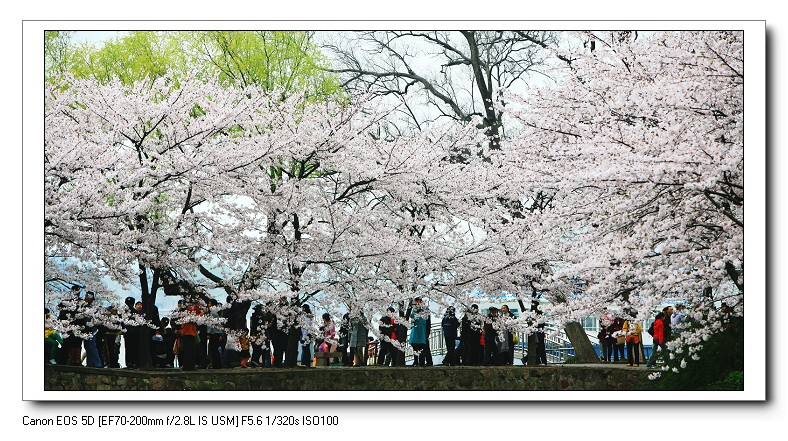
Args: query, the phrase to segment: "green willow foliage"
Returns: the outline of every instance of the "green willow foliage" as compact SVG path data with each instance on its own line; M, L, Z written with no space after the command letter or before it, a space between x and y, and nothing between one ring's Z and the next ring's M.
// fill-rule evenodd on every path
M312 41L312 32L260 31L135 31L106 41L101 46L84 44L69 46L57 33L48 38L47 52L55 52L58 48L67 47L56 65L64 67L77 78L92 78L105 84L116 79L127 85L148 77L157 78L171 72L195 71L204 76L218 76L227 87L261 86L268 90L279 90L285 96L304 92L309 100L320 100L337 94L340 89L339 82L335 76L325 71L326 60Z

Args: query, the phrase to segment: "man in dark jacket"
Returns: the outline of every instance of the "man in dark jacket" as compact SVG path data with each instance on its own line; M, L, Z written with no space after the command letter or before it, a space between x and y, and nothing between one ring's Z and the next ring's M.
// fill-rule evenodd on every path
M126 331L124 335L125 355L125 360L126 368L136 368L138 364L139 352L139 327L137 326L125 325ZM139 314L135 307L135 299L132 297L127 297L124 302L127 308L126 313L132 317Z
M278 315L275 313L269 316L270 320L268 328L272 341L274 362L273 363L274 367L283 367L284 363L285 351L288 344L288 333L290 325L286 323L278 323ZM277 307L279 315L286 312L288 306L286 297L282 297Z
M463 360L463 365L480 365L482 360L480 340L481 336L481 326L478 305L474 304L466 311L461 323L461 342L464 359Z

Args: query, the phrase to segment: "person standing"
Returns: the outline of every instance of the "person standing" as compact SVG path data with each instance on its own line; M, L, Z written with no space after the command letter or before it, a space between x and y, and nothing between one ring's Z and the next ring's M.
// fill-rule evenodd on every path
M58 306L59 311L58 320L69 328L71 328L66 334L61 350L62 355L58 361L58 364L65 364L73 366L77 366L81 365L81 355L82 339L77 335L82 333L84 320L77 318L78 311L81 305L81 285L74 284L70 289L69 298L61 302Z
M290 329L290 324L286 323L286 321L279 319L285 317L288 309L287 297L281 297L277 307L278 309L272 317L272 322L268 324L272 336L273 356L274 357L273 366L280 368L284 366L284 361L285 353L288 341L288 333L286 329Z
M208 339L208 353L211 369L221 369L223 365L221 354L221 348L224 337L224 330L221 324L221 318L219 312L219 307L217 299L209 299L208 309L211 321L207 326L206 331Z
M132 369L137 368L139 351L139 326L128 324L125 326L126 330L123 337L125 349L125 362L126 368ZM129 320L136 321L136 318L139 314L135 306L135 299L129 295L124 301L126 308L124 312Z
M660 312L656 317L654 323L654 331L651 355L648 360L646 366L648 368L652 367L656 362L657 354L657 349L660 348L663 359L667 362L666 353L666 347L665 343L666 341L664 332L665 328L664 324L665 318L665 312Z
M664 307L662 311L665 317L663 318L664 330L664 336L665 342L669 341L672 336L671 319L674 312L673 306L669 305Z
M202 311L198 304L194 300L186 309L187 312L181 320L180 339L180 346L179 360L181 363L181 369L185 371L190 371L195 369L197 360L197 346L196 341L198 333L197 318L202 315Z
M466 311L461 323L461 333L460 337L463 350L463 365L480 365L482 361L481 343L482 325L478 305L473 304Z
M501 340L497 329L496 329L499 316L497 307L490 307L488 310L488 315L483 328L485 345L484 348L484 354L483 365L500 365L500 346Z
M679 328L681 324L685 322L687 318L685 311L685 306L682 304L678 304L675 306L675 310L671 317L671 329L675 329Z
M263 349L264 345L267 347L268 342L265 338L265 317L261 303L254 306L254 308L250 320L250 340L252 347L251 360L250 365L254 367L259 367L262 365L266 365L265 360L266 355ZM270 353L268 356L268 365L270 365Z
M428 349L427 344L428 335L427 318L428 312L423 308L423 304L420 297L416 297L411 319L411 331L409 341L414 351L414 359L413 366L427 366L427 353Z
M320 352L337 352L337 345L335 324L331 318L329 313L324 313L322 316L323 323L319 328L323 342L321 345L324 349ZM341 360L337 360L329 357L328 363L333 365L341 363Z
M515 346L514 338L514 334L511 330L511 324L516 318L507 305L503 305L501 309L501 321L505 326L507 330L508 337L509 357L507 364L512 365L514 364L514 344Z
M165 347L165 367L170 368L174 367L174 354L173 350L175 341L175 334L174 330L170 325L170 320L167 316L160 319L160 334L162 335Z
M625 350L626 338L625 333L623 330L624 319L620 317L616 317L613 322L611 326L611 336L614 342L613 350L614 354L614 362L618 362L619 358L623 361L625 357Z
M314 338L312 331L314 318L311 308L307 303L302 306L302 314L300 320L300 326L301 336L300 340L302 353L301 356L301 365L304 367L311 367L313 358L312 350Z
M622 326L622 331L625 335L628 366L639 367L640 348L640 344L642 337L642 326L634 320L625 320Z
M351 330L349 343L353 360L353 366L365 366L364 359L365 361L366 348L368 341L368 330L364 316L360 312L351 317Z
M94 322L96 313L95 309L95 294L91 291L87 291L83 302L81 315L83 316L84 324L83 331L84 335L83 340L84 347L87 357L87 366L100 368L103 366L100 357L97 344L97 338L98 328Z
M538 301L532 302L533 308L536 314L537 330L534 334L536 342L536 363L539 364L546 365L547 363L545 332L545 321L543 315L543 311L539 308Z
M396 334L393 322L395 313L395 309L392 307L388 307L386 315L381 317L381 325L379 326L380 338L380 348L376 365L383 366L389 366L393 365L394 347L392 341L396 341Z
M597 334L597 338L599 343L600 351L600 359L604 362L608 362L609 360L607 346L607 327L602 325L600 321L599 330Z
M45 363L55 365L57 364L56 359L56 352L58 348L63 345L63 340L59 333L56 332L49 308L45 308L45 352L44 357Z
M349 312L343 315L338 332L338 349L342 354L342 366L352 366L352 354L349 358L348 353L351 323L350 314Z
M447 352L443 364L445 365L452 366L457 364L455 349L458 327L459 329L460 323L455 314L455 308L451 306L447 308L447 309L441 324L443 334Z
M240 364L241 368L249 368L248 362L251 356L250 351L249 338L249 333L248 329L244 327L240 332L238 337L238 341L240 348Z

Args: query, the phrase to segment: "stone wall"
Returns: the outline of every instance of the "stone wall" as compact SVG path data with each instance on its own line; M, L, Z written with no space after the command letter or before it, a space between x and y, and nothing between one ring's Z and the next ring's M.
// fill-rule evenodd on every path
M343 368L335 367L308 369L249 369L203 370L183 372L176 369L143 371L105 369L64 366L45 366L45 390L94 391L144 391L153 390L224 391L303 390L310 391L333 390L341 391L412 390L439 391L469 390L602 391L651 390L646 377L650 371L640 368L611 367L603 365L584 366L566 365L562 366L528 367L518 366L484 367L431 367L427 368L405 367L398 368L382 367Z

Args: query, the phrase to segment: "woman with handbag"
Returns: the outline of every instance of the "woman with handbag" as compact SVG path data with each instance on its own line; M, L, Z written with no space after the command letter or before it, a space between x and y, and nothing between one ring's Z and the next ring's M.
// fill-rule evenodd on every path
M628 360L627 366L639 367L640 344L642 331L642 326L638 323L634 321L626 320L622 326L622 330L625 334Z

